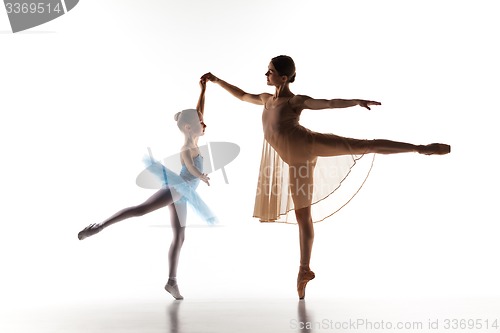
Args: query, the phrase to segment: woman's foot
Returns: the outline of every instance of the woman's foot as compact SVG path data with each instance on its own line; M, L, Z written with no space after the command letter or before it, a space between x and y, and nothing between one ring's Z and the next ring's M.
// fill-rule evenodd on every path
M297 290L299 298L300 299L304 299L305 295L305 291L306 285L309 281L315 278L315 273L308 268L300 267L297 279Z
M184 299L182 295L181 295L176 281L169 280L165 286L165 290L171 294L176 300L182 300Z
M101 225L99 224L91 224L78 233L78 239L81 240L82 240L93 235L98 233L103 229Z
M444 155L450 153L451 149L451 145L437 143L433 143L433 144L424 145L420 145L418 151L420 154L431 155Z

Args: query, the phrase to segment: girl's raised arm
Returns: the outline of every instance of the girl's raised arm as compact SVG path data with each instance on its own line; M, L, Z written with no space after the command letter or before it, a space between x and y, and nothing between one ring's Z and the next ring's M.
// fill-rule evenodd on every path
M204 79L202 78L199 83L200 85L201 90L197 106L196 108L198 112L200 112L203 116L204 112L205 94L206 88L206 79Z

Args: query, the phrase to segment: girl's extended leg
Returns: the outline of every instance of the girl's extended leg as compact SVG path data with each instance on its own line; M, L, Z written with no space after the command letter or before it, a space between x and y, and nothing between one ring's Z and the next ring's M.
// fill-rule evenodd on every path
M141 216L170 204L179 197L178 193L167 187L165 187L159 190L144 202L139 205L126 208L118 212L109 218L102 222L97 224L91 224L78 233L78 238L82 240L99 232L105 228L113 224L124 220L133 217Z
M171 221L171 225L173 233L173 237L169 251L169 279L164 288L176 299L183 299L183 296L180 294L177 283L177 270L180 253L185 237L185 228L186 222L187 206L185 202L177 202L169 206Z
M450 152L450 145L435 143L427 145L419 145L383 139L365 140L347 138L331 134L316 133L313 146L313 155L318 156L357 155L369 153L390 154L412 152L429 155L435 154L440 155L446 154Z

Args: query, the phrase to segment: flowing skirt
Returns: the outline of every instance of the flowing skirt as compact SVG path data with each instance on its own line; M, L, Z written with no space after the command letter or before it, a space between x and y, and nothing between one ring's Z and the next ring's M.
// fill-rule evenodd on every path
M300 177L302 173L313 172L312 178L314 186L308 186L304 188L294 187L294 192L304 191L311 201L313 222L323 221L337 212L347 204L360 190L367 178L371 170L375 156L362 159L363 155L347 155L327 157L318 157L315 164L312 168L290 168L268 142L264 140L253 216L259 218L261 222L275 222L296 223L295 214L288 214L295 209L291 191L294 175ZM349 181L346 179L350 174Z

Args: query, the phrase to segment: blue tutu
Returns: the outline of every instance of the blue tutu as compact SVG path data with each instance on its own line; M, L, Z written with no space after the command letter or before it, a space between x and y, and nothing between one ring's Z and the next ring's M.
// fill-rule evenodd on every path
M183 164L181 175L179 175L165 167L161 162L155 160L150 156L143 159L147 170L161 181L163 185L173 189L183 196L177 202L187 202L203 220L210 224L214 224L218 222L217 218L213 212L201 198L196 191L196 187L198 186L200 179L190 174L186 167ZM200 171L203 164L201 155L198 155L194 160L196 166Z

